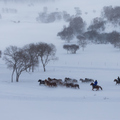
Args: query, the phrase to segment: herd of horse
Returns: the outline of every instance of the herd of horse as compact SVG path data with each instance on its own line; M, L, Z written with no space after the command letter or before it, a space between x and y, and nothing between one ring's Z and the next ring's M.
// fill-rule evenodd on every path
M78 88L79 90L79 84L77 84L77 80L76 79L66 78L65 79L63 82L62 79L50 78L49 76L48 79L43 80L39 79L39 81L38 79L39 85L43 84L50 87L64 86L66 87L69 88L71 87L72 88Z
M70 78L67 78L67 76L64 80L64 81L61 79L52 78L48 77L47 79L43 80L39 79L39 81L38 79L39 85L44 84L45 86L54 87L60 86L70 88L75 88L80 89L78 82L78 80ZM94 86L94 80L92 79L86 78L84 79L80 79L80 81L84 83L84 82L89 83L87 82L91 82L90 85L92 86L92 90L97 90L95 91L102 90L104 89L102 87L98 85ZM119 82L117 79L114 79L114 82L116 82L116 86L118 84L120 84L120 80Z

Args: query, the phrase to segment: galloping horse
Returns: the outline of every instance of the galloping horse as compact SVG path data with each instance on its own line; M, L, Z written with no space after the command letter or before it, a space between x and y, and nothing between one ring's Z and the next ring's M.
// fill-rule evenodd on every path
M96 91L100 89L102 90L102 87L97 85L95 86L94 87L94 83L89 84L92 85L92 90L96 89Z
M114 82L116 82L116 86L118 84L120 84L120 80L119 82L117 79L114 79Z
M79 88L79 84L72 84L72 87L80 89Z
M79 89L79 84L68 83L64 84L67 86L65 87L77 88Z
M51 82L47 80L45 80L45 84L50 87L57 87L57 84L55 82Z
M38 80L39 84L39 85L44 84L45 84L45 81L40 79Z

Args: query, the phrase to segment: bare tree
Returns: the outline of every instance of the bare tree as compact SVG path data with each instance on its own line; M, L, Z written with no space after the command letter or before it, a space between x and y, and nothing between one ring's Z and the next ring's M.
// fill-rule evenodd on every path
M60 36L61 39L67 41L68 43L73 39L74 35L73 32L74 34L72 27L66 27L66 26L62 29L64 30L60 32L56 35L59 36Z
M73 33L76 35L83 33L85 29L86 24L80 16L78 17L76 17L71 20L69 24L69 28L70 26L73 30Z
M68 45L63 45L63 48L67 50L67 55L70 49L70 46Z
M97 17L93 19L89 27L88 26L88 30L93 30L91 31L95 30L99 32L100 31L104 31L105 29L105 27L106 21L105 21L101 18L99 17Z
M4 51L4 55L5 55L3 59L4 59L6 63L8 68L13 69L11 77L11 82L13 82L13 76L16 69L17 63L18 62L17 53L19 50L20 49L15 46L11 46L5 49L7 50Z
M32 44L25 45L23 48L25 52L26 50L26 54L28 54L30 59L31 65L31 67L29 68L29 72L31 69L33 73L36 66L37 67L39 64L38 56L37 52L37 48L35 44L31 43Z
M114 45L115 48L116 46L120 41L120 33L116 31L114 31L108 34L108 38L106 39L108 39L110 43Z
M46 69L46 67L45 69L46 65L50 62L49 61L53 60L57 60L57 58L55 56L56 51L56 47L52 44L49 44L40 42L40 43L37 44L37 47L38 57L40 57L43 67L45 73Z
M120 42L119 42L115 45L117 46L113 46L119 49L120 51Z
M74 44L73 43L70 47L70 49L72 54L76 54L76 52L79 48L79 46Z
M27 71L27 69L32 68L30 67L34 65L31 64L30 54L29 56L28 51L23 50L25 49L20 49L19 53L18 51L17 54L18 60L16 68L16 82L19 82L19 77L23 71Z
M84 50L85 46L86 48L87 43L86 38L84 36L80 35L77 36L79 46L83 48L83 52Z
M103 11L101 13L102 17L106 18L109 22L116 26L119 25L120 25L120 11L119 13L120 9L120 6L114 6L116 7L109 6L105 6L104 8L103 6Z
M60 36L61 39L66 41L69 42L75 37L73 36L79 35L77 34L82 34L84 32L86 24L80 16L78 17L79 16L71 18L69 24L67 28L66 26L62 29L64 30L60 32L56 35L59 36Z
M67 54L69 50L71 52L69 53L76 54L76 52L79 48L79 46L74 44L70 44L72 45L63 45L63 48L67 50Z
M4 52L4 58L3 58L5 61L7 65L7 67L13 70L12 73L11 78L11 82L13 82L13 76L16 71L16 82L19 82L19 77L23 71L26 71L29 67L33 66L32 65L30 61L30 57L28 53L23 49L21 49L15 46L11 46L7 48L6 49Z

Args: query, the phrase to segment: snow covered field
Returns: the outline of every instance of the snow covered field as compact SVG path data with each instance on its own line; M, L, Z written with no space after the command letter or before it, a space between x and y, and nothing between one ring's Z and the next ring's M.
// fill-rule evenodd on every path
M108 5L118 5L119 1L117 0L113 0L101 2L100 1L101 5L97 4L95 0L91 0L92 2L86 2L86 0L80 4L80 0L76 0L74 3L73 0L68 4L68 0L60 2L42 4L38 4L30 7L26 4L6 4L0 3L0 14L2 15L2 19L0 19L0 50L4 51L6 47L10 45L23 46L30 43L43 42L53 43L57 49L56 57L60 58L56 61L51 61L46 67L47 72L43 72L43 69L41 65L36 70L34 73L22 73L19 84L15 82L11 83L10 80L12 71L6 68L4 62L0 57L0 116L1 120L79 120L119 120L120 98L120 85L117 85L112 81L120 75L120 51L109 44L107 45L95 45L91 44L86 47L83 52L82 49L78 50L76 54L67 54L65 50L62 48L64 41L60 40L56 35L62 28L65 22L57 22L48 24L44 24L36 22L36 18L38 14L43 8L44 6L48 6L52 11L57 7L62 10L67 10L72 12L76 6L80 6L84 11L91 10L91 14L83 17L89 18L92 13L93 9L97 9L97 7L100 12L101 6ZM63 81L65 77L76 78L78 81L79 86L80 84L80 89L65 88L65 87L50 88L43 85L39 86L38 79L45 79L49 77L54 78L61 78ZM91 78L95 80L97 79L99 84L104 89L101 91L92 91L92 88L89 83L81 83L79 80L81 78ZM7 13L2 13L2 8L15 8L19 11L15 14ZM11 21L17 21L20 20L20 23L15 23ZM93 8L93 2L95 3Z

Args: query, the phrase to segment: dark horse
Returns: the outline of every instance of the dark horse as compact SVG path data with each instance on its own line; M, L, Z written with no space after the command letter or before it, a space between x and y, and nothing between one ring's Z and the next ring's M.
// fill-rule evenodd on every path
M44 84L45 84L45 81L40 79L38 80L39 84L39 85Z
M51 82L47 80L45 80L45 84L50 87L57 87L57 86L56 82Z
M114 79L114 82L116 82L116 86L118 84L120 84L120 80L119 82L117 79Z
M65 87L77 88L79 89L79 85L77 84L69 83L64 84L67 86Z
M97 85L95 86L94 87L94 83L89 84L92 85L92 90L96 89L96 91L100 89L102 90L102 87Z
M74 88L78 88L79 90L79 85L77 84L72 84L73 89Z

